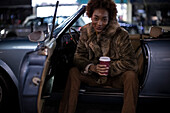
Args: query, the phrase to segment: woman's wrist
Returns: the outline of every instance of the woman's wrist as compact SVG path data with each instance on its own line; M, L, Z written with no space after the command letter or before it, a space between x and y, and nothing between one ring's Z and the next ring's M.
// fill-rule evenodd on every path
M89 70L89 71L96 72L96 65L90 65Z

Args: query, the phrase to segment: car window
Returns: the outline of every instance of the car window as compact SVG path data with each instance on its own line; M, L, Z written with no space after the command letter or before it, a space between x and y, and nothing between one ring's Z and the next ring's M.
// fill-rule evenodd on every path
M67 19L67 16L62 16L64 17L57 17L57 21L58 25L62 23L63 22L65 22L63 21Z
M32 24L37 27L37 26L46 25L53 22L53 16L49 16L51 17L41 17L43 18L38 17L34 19L31 19L26 23L25 24L26 27L30 27L31 25ZM77 30L79 31L81 28L81 27L85 25L87 23L83 20L82 16L83 17L82 15L72 26L73 27ZM61 24L63 22L69 17L67 16L58 16L57 18L56 16L55 25L57 26Z
M43 24L48 24L53 22L53 17L51 16L49 17L45 17L43 20ZM65 17L56 17L55 24L56 25L58 25L62 23L67 17L63 16Z
M73 24L73 27L81 27L85 25L85 23L81 17Z
M72 29L73 28L77 31L79 32L82 26L85 26L83 25L87 24L83 19L83 15L72 25ZM70 30L66 31L69 32L69 31ZM72 30L71 29L71 31L72 31ZM73 32L74 32L74 31L73 30Z
M48 17L43 19L43 24L45 24L52 23L53 19L53 17Z
M30 20L24 25L27 26L31 26L32 20Z
M39 18L35 18L37 19L32 19L28 21L28 22L24 25L28 27L32 25L31 24L35 25L36 26L40 26L42 24L42 20Z

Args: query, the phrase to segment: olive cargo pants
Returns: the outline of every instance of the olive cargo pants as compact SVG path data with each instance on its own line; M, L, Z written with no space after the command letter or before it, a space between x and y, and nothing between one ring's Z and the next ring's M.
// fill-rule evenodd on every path
M87 83L88 85L93 86L99 86L91 77L85 76L80 74L79 70L75 67L74 67L70 69L66 86L63 96L61 100L58 113L74 113L76 110L77 103L79 92L81 82ZM123 88L124 90L124 101L122 109L122 113L134 113L136 112L136 108L138 96L138 78L135 72L131 71L128 71L119 76L111 78L108 79L106 83L102 84L107 86L109 86L108 85L114 88Z

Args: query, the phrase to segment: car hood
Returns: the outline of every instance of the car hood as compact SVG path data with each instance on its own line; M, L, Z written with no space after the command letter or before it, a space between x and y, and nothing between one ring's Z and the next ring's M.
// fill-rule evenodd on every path
M33 50L37 47L37 43L29 41L29 39L27 38L8 38L0 40L0 49L12 49L10 50L17 49L28 49Z

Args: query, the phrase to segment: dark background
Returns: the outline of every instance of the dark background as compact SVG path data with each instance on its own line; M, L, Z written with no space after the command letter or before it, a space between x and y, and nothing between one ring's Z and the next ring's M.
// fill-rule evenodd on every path
M144 22L142 24L146 26L154 25L158 24L150 19L154 16L157 16L156 11L160 11L161 13L162 18L161 23L162 25L166 25L170 26L170 0L113 0L117 3L125 3L130 2L132 5L132 18L136 18L139 20L132 20L132 23ZM1 0L0 3L0 26L8 24L12 24L17 23L19 24L22 23L25 18L33 13L33 8L31 5L31 0ZM146 14L146 18L141 18L141 14L137 13L138 9L140 9L144 10ZM79 4L88 2L88 0L77 0L77 1Z

